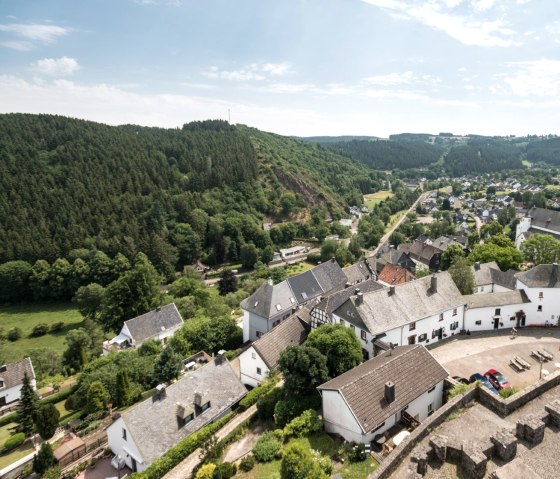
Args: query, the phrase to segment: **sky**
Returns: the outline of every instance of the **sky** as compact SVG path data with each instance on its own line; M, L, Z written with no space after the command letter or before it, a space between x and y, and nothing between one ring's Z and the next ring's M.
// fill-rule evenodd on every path
M411 132L500 135L560 134L560 5L554 0L0 0L0 113L16 112L61 114L115 125L131 123L149 126L178 127L189 121L220 118L285 135L367 135L385 137L392 133Z

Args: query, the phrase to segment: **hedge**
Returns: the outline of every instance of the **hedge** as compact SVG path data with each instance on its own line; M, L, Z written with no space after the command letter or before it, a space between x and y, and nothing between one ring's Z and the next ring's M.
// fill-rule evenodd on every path
M10 437L5 441L4 446L4 451L9 451L14 449L20 446L25 440L25 435L23 432L19 432Z
M66 399L74 392L78 389L77 385L75 385L71 387L57 393L51 395L43 399L41 399L41 403L46 404L52 403L56 403Z
M239 406L239 410L242 411L246 410L258 401L258 399L265 395L275 387L275 382L265 382L248 392L246 396L240 401Z
M10 423L18 421L17 420L18 416L17 412L13 412L13 413L7 415L1 418L0 419L0 427L2 427Z
M163 456L155 461L145 470L139 473L134 473L128 476L131 479L160 479L189 455L204 443L203 442L213 435L233 418L236 414L232 412L220 419L216 422L205 427L181 440L174 446Z
M62 420L60 421L59 425L64 427L68 425L68 423L74 419L81 419L84 414L82 411L78 411L66 417Z

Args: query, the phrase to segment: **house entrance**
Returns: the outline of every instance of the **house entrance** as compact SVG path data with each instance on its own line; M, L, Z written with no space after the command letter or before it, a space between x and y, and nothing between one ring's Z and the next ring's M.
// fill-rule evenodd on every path
M411 345L415 344L416 342L416 335L413 335L408 337L408 344Z
M524 315L517 316L517 328L525 326L526 316L526 315L522 314Z
M499 328L499 324L500 318L494 318L494 329L498 329Z
M137 463L134 457L131 457L132 469L133 472L137 472Z
M0 397L0 407L5 406L6 404L6 397L4 396L2 397Z
M363 348L362 347L363 359L365 361L369 360L370 356L369 351L367 349Z

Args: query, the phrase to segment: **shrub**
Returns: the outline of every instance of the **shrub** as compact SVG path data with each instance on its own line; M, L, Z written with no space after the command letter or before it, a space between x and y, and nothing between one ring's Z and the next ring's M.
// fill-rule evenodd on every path
M452 398L466 393L469 389L469 385L460 383L460 384L454 386L449 392L449 398Z
M275 459L276 455L281 447L281 442L276 439L274 433L269 431L264 433L259 439L253 448L253 453L254 457L257 462L269 462Z
M307 396L296 398L285 398L278 401L275 407L274 413L274 417L277 427L283 427L293 419L308 409L318 409L321 405L321 400L319 395L315 394L312 396Z
M519 390L520 389L513 387L509 387L511 388L501 389L499 390L499 394L502 399L506 399L516 394Z
M260 397L256 402L258 414L259 419L264 420L273 419L274 415L274 411L277 403L282 397L284 393L284 388L274 388L266 394Z
M365 461L367 456L365 452L365 448L364 444L359 444L351 443L346 446L346 454L350 462L360 462Z
M260 385L248 392L246 396L240 401L239 406L239 411L244 411L257 402L259 398L260 398L269 392L274 387L274 383L266 381Z
M222 478L223 479L229 479L234 476L237 472L237 465L234 463L229 462L225 462L219 465L219 466Z
M15 412L10 414L9 414L0 418L0 427L1 427L13 422L16 422L18 418L17 412Z
M59 402L68 398L78 389L77 385L70 388L65 389L55 394L53 394L41 400L41 403L55 403ZM74 408L67 408L68 409L77 410Z
M315 462L311 453L305 448L298 444L291 444L286 450L283 456L281 464L280 475L281 479L306 478L323 479L327 479L327 475L321 468L320 464Z
M299 437L305 436L311 433L318 432L323 429L323 421L319 416L315 410L309 409L289 422L284 429L284 435L288 437L292 436Z
M20 446L25 440L25 435L22 431L11 436L5 441L4 446L4 451L9 451L14 449Z
M58 332L62 330L64 326L64 322L60 321L58 322L52 323L50 327L50 331L51 333L56 332Z
M330 478L332 474L334 469L333 462L330 457L323 455L317 450L311 449L311 453L314 463L319 465L319 466Z
M7 334L7 339L10 341L16 341L22 337L22 331L20 328L14 327L9 330Z
M32 330L31 335L33 337L43 336L49 332L49 325L44 323L40 323L40 324L35 325Z
M253 468L255 464L255 459L253 455L249 454L241 459L239 466L239 467L243 472L247 472L253 469Z
M215 464L209 463L211 464L206 464L201 467L196 474L195 479L213 479L216 466Z

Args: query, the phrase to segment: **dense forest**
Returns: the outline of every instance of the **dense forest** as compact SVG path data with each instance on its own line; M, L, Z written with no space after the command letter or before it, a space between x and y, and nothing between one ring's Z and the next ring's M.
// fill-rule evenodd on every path
M527 146L527 160L533 163L543 162L555 166L560 166L560 138L554 136L554 138L531 140Z
M324 145L338 152L349 155L352 158L376 169L403 169L423 167L427 166L436 162L440 159L443 151L440 147L421 141L388 141L384 140L372 141L355 141L332 143Z
M261 249L272 245L271 234L262 230L262 221L287 221L309 219L313 208L314 217L340 217L348 202L361 203L361 194L379 189L383 176L349 159L317 146L220 121L195 122L178 129L147 128L130 125L116 127L53 115L0 114L0 236L0 262L19 259L31 262L42 259L52 262L59 258L68 258L71 251L77 248L98 249L113 257L120 252L130 259L143 251L161 273L168 274L197 259L215 263L238 260L242 246L249 243Z

